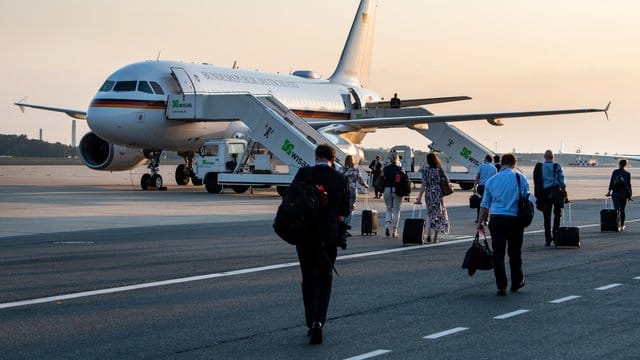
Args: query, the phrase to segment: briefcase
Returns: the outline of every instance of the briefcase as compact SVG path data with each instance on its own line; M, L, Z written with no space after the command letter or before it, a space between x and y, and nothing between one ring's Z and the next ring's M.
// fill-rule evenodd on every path
M562 218L562 224L563 226L559 227L555 235L554 239L556 247L580 247L580 240L579 227L572 227L572 218L571 203L568 203L567 207L569 211L569 222L570 226L564 226L565 221L564 216Z
M480 208L480 205L482 197L479 194L475 193L469 197L469 207L473 209L477 209Z
M620 214L618 210L608 207L608 200L609 199L605 198L605 209L600 210L600 216L601 232L610 231L619 232L621 228L621 223Z
M420 245L424 244L425 225L426 221L421 216L421 209L419 212L419 217L415 219L415 212L416 206L414 205L412 213L412 217L405 219L404 223L402 239L403 245Z

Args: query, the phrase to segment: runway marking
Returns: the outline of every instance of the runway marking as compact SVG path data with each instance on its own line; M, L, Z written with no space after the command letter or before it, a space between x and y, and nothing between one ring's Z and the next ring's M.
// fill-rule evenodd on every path
M98 290L74 293L27 300L4 303L0 303L0 309L10 308L59 301L101 295L123 292L148 288L177 284L231 276L258 272L299 266L297 262L294 263L288 263L237 270L196 276L159 281L104 289Z
M91 241L56 241L52 243L55 244L70 245L79 244L92 244L95 242Z
M602 291L608 290L617 287L621 286L623 285L618 283L615 283L611 284L596 288L595 290Z
M568 296L550 301L548 302L551 303L557 304L573 300L581 297L582 296L574 295L570 295L572 296Z
M438 338L450 335L467 330L470 328L464 327L457 327L448 330L433 334L423 337L425 339L438 339Z
M512 312L496 316L493 318L496 319L501 320L506 319L520 315L531 311L532 310L520 309L522 310L517 310Z
M640 280L640 276L636 277L632 278L635 280Z
M392 351L390 350L377 350L365 354L359 355L345 359L343 360L361 360L370 358L378 356L389 353Z

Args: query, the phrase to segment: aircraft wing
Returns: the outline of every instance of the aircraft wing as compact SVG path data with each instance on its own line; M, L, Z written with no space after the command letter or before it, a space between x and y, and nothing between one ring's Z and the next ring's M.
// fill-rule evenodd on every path
M609 154L597 153L572 152L559 151L558 155L562 154L563 155L570 155L590 157L598 157L614 159L624 159L632 161L640 161L640 156L636 155Z
M313 127L317 129L329 126L336 128L340 128L344 132L370 128L390 128L402 126L408 126L440 122L452 122L478 120L486 120L491 124L495 126L503 126L502 119L509 118L543 116L598 112L604 112L606 116L610 103L603 109L588 108L584 109L551 110L516 112L490 113L466 114L436 115L398 117L375 118L323 121L310 121L309 124Z
M472 97L464 96L453 96L449 97L431 98L409 99L401 99L401 107L411 107L449 102L468 100ZM376 108L390 108L390 101L381 101L375 102L367 103L367 107Z
M13 104L18 106L23 113L25 107L26 107L44 110L64 113L73 118L82 120L86 120L86 111L82 111L78 110L61 108L45 106L32 104L24 103L20 101Z

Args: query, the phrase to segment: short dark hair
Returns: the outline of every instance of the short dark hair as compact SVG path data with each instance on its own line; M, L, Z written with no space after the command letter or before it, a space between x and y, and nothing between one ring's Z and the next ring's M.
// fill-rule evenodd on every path
M485 157L485 161L490 162L492 162L492 158L491 155L487 154Z
M500 155L494 155L493 160L494 158L494 162L498 163L502 160L501 159Z
M502 156L501 163L502 166L515 166L517 163L517 159L515 155L513 154L506 154Z
M317 146L315 153L316 158L319 158L327 160L333 162L335 159L336 153L335 149L331 146L327 144L322 144Z
M621 159L619 162L619 167L623 168L627 166L628 163L626 159Z

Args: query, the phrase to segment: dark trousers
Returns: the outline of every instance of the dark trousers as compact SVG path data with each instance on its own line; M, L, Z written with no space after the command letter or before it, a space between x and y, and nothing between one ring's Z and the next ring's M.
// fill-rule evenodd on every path
M333 246L320 247L296 246L298 257L300 264L302 276L302 291L305 314L305 318L307 327L311 328L314 322L325 323L331 293L332 281L332 272L337 254L337 248L335 243Z
M489 224L489 228L492 239L494 266L494 273L496 280L496 285L499 290L507 288L507 279L504 261L506 251L509 256L509 260L512 284L520 284L523 280L521 249L522 249L524 228L517 225L516 216L492 215Z
M544 229L545 239L546 243L551 243L555 236L560 225L560 220L561 220L563 204L555 204L547 198L551 189L544 189L543 194L543 211ZM553 228L551 222L551 215L553 212Z
M479 195L482 196L483 196L485 187L484 185L478 185L476 190ZM478 207L477 210L476 222L478 222L479 218L479 213L480 207Z
M616 194L615 193L612 197L612 198L614 209L619 210L620 216L621 226L624 226L625 218L625 210L627 202L627 197L625 196L616 196Z

